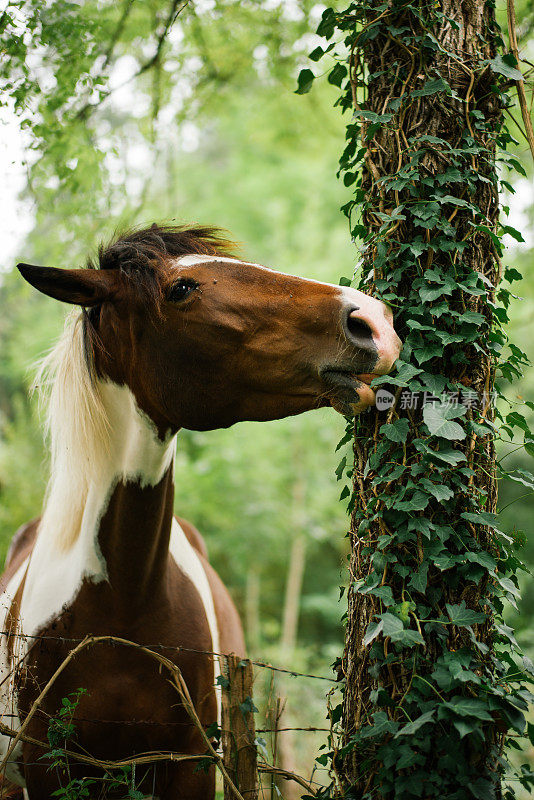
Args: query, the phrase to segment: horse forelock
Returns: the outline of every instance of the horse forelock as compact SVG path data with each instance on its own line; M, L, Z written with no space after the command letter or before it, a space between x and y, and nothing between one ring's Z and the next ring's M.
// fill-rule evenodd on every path
M237 247L222 229L210 226L190 225L160 225L154 224L150 227L130 229L120 234L107 244L99 247L97 261L89 260L87 266L91 268L106 270L119 270L135 283L158 309L162 299L160 283L157 278L158 270L162 269L169 260L186 255L231 256Z

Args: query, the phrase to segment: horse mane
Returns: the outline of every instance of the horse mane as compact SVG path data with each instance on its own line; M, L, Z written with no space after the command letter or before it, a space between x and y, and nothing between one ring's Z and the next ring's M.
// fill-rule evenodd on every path
M86 498L93 476L99 473L109 451L110 428L95 366L95 349L98 345L97 323L100 309L74 310L67 317L63 333L51 351L39 362L33 388L38 391L41 404L46 407L45 426L51 456L50 473L39 529L40 534L52 537L60 550L69 550L80 534ZM207 255L230 255L235 245L216 228L197 226L152 226L148 228L130 230L118 236L109 244L100 246L97 261L89 260L87 267L97 269L117 269L124 273L144 291L150 304L158 314L161 297L156 271L169 259L192 254Z

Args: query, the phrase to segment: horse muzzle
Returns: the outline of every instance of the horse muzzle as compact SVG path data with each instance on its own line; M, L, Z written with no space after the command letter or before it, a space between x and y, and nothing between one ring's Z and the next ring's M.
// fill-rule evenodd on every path
M356 374L350 371L334 367L327 367L320 371L320 376L326 389L325 393L332 407L341 414L348 416L355 416L375 404L375 391L369 384L377 375L373 373Z
M342 300L341 325L344 340L342 350L334 362L324 366L319 372L331 405L342 414L349 416L355 415L375 404L375 391L370 385L374 378L389 373L400 354L402 343L394 328L392 310L381 301L352 289L348 288L343 290Z

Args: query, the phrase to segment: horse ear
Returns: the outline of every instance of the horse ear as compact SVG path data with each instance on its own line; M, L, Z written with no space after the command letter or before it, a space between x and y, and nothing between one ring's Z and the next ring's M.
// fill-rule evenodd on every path
M110 272L93 269L62 269L19 263L17 267L24 279L41 292L55 299L65 302L88 307L99 304L113 296L116 286L115 278Z

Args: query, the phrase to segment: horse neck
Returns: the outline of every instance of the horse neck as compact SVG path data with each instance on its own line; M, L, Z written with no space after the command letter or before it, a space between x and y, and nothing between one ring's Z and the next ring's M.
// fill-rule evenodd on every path
M155 425L138 408L133 395L127 387L104 381L101 386L101 394L109 425L109 442L101 463L89 483L79 536L87 543L93 542L104 572L116 596L129 603L153 597L162 586L167 560L173 513L174 484L173 473L175 437L170 435L163 441L158 436Z

